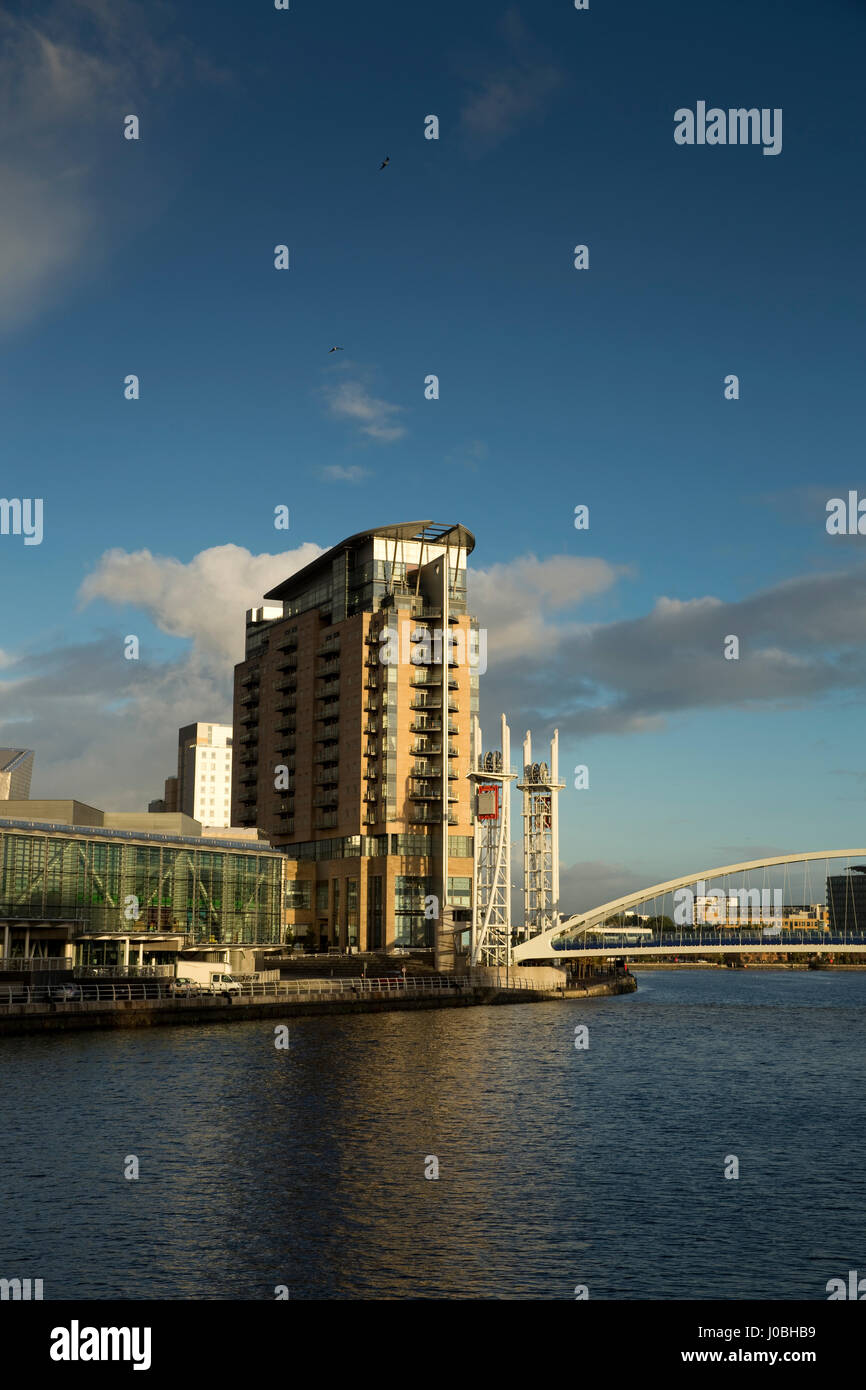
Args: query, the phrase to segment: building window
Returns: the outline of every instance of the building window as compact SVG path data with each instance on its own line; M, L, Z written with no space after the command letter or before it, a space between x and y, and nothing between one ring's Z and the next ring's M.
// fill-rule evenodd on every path
M381 875L371 875L368 879L367 918L367 949L372 951L381 950L383 943L383 879Z
M454 906L471 908L471 877L448 877L448 903Z
M434 945L435 916L427 916L427 898L434 896L434 887L432 879L422 876L397 875L395 879L394 905L395 909L395 945L399 947L425 948Z
M287 909L298 910L307 910L311 909L312 885L310 881L297 880L287 884L285 892L285 905Z

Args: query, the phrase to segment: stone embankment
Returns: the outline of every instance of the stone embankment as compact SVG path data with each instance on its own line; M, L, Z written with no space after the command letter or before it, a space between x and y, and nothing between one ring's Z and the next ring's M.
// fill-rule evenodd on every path
M545 1002L569 998L619 994L633 991L637 986L632 976L622 976L571 988L533 987L523 982L518 986L507 982L471 983L455 982L455 986L432 993L409 985L378 994L348 995L344 987L333 998L321 990L314 994L286 994L267 997L202 996L187 998L46 1001L8 1004L0 1007L0 1035L37 1034L98 1029L199 1025L344 1014L373 1013L396 1010L429 1009Z

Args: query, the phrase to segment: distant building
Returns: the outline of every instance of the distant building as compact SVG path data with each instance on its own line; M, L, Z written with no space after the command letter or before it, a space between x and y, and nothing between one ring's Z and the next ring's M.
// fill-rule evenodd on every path
M26 800L30 797L31 782L35 755L33 750L4 748L0 748L0 800Z
M830 928L833 932L860 931L866 930L866 865L852 865L845 874L828 876L826 882L828 919Z
M208 826L228 827L231 823L232 725L198 722L179 729L177 789L177 809Z
M163 796L150 802L147 809L152 812L180 812L207 826L229 828L231 823L232 725L201 721L181 728L178 733L177 774L165 779Z
M168 812L175 812L179 810L178 797L178 777L175 775L165 779L163 800L164 804L163 809Z

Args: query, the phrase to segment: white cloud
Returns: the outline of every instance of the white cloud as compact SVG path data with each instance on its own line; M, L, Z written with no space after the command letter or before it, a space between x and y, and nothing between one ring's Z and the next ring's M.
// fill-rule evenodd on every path
M568 569L551 596L546 579L534 581L524 559L488 572L488 672L480 688L485 711L508 710L514 724L538 729L541 736L555 725L565 734L638 733L660 729L669 718L689 710L723 708L777 708L816 703L832 691L866 690L866 568L792 579L733 603L711 595L689 600L662 597L644 616L615 622L581 624L553 612L556 596L567 586ZM726 661L723 650L729 634L739 637L740 660ZM604 570L597 575L598 592L607 585Z
M481 76L472 79L475 90L461 111L461 121L471 149L480 153L496 145L529 119L542 116L551 97L562 82L562 72L551 60L537 50L523 24L516 9L512 7L506 14L501 27L510 55L503 61L487 69Z
M79 598L84 605L101 598L114 603L134 604L143 610L160 630L172 636L193 639L193 657L206 668L223 673L243 657L245 609L258 605L265 592L322 554L322 547L306 542L294 550L277 554L255 554L231 543L202 551L187 563L143 550L131 553L116 548L105 553L95 571L80 585Z
M126 0L46 0L32 17L0 12L0 328L9 329L27 321L45 307L52 296L72 283L73 273L94 264L110 238L120 238L124 227L121 199L115 206L110 224L103 220L101 186L110 186L125 152L120 118L157 89L179 78L223 80L177 36L155 37L151 31L154 20L167 14L163 8L147 10ZM155 201L151 189L147 199L139 195L134 212L140 223L143 207Z
M337 417L349 420L358 426L361 433L378 442L387 443L393 442L405 436L405 428L392 422L392 417L400 412L402 408L372 396L362 382L356 380L343 382L326 389L330 412Z
M471 569L469 579L470 609L476 613L482 626L488 628L488 661L491 666L537 658L556 648L567 634L579 630L574 623L564 624L555 620L556 615L575 607L587 598L609 590L624 570L599 559L560 555L540 560L532 554L509 562L495 564L486 570Z
M357 465L344 466L340 465L326 465L319 470L322 477L328 481L358 483L369 476L369 470Z

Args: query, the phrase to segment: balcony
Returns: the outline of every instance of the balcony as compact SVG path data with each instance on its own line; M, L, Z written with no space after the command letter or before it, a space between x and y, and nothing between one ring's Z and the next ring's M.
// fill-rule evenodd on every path
M442 684L442 675L440 669L431 667L413 671L410 677L410 681L411 685L416 687L433 686L438 686Z
M411 745L410 750L413 754L436 755L441 755L442 750L442 746L440 742L435 742L424 739L416 739Z
M411 799L425 801L441 801L442 797L442 790L440 785L420 783L411 783L409 795Z
M323 658L338 658L340 653L340 641L339 636L324 639L323 643L317 648L316 655Z
M338 823L338 817L336 812L318 812L315 817L314 822L314 829L334 828Z
M368 736L378 734L378 724L375 722L369 722L363 726L363 733Z
M276 650L282 652L297 652L298 640L296 635L289 637L283 642L277 645Z
M423 710L427 709L436 710L441 710L442 706L442 699L441 695L422 694L413 696L410 707L414 710Z
M332 808L336 807L339 797L338 791L336 788L331 791L317 793L313 799L313 806L317 808Z
M243 745L250 745L257 744L258 740L258 733L246 733L241 735L240 742Z
M430 715L418 714L413 717L409 727L412 732L421 732L428 731L441 733L442 729L442 721Z
M339 752L335 749L328 748L316 756L315 761L320 768L324 768L330 766L336 767L339 761Z
M322 660L316 674L318 678L327 678L333 676L339 676L340 670L340 664L339 659L331 659L327 660Z
M314 776L314 785L335 785L339 779L339 772L337 766L330 768L318 768Z
M338 742L339 738L339 722L324 725L315 736L315 743L321 743Z
M258 711L246 714L240 721L242 727L248 728L258 724Z
M297 670L298 660L297 656L287 656L278 662L276 666L277 671L282 672L293 671Z

